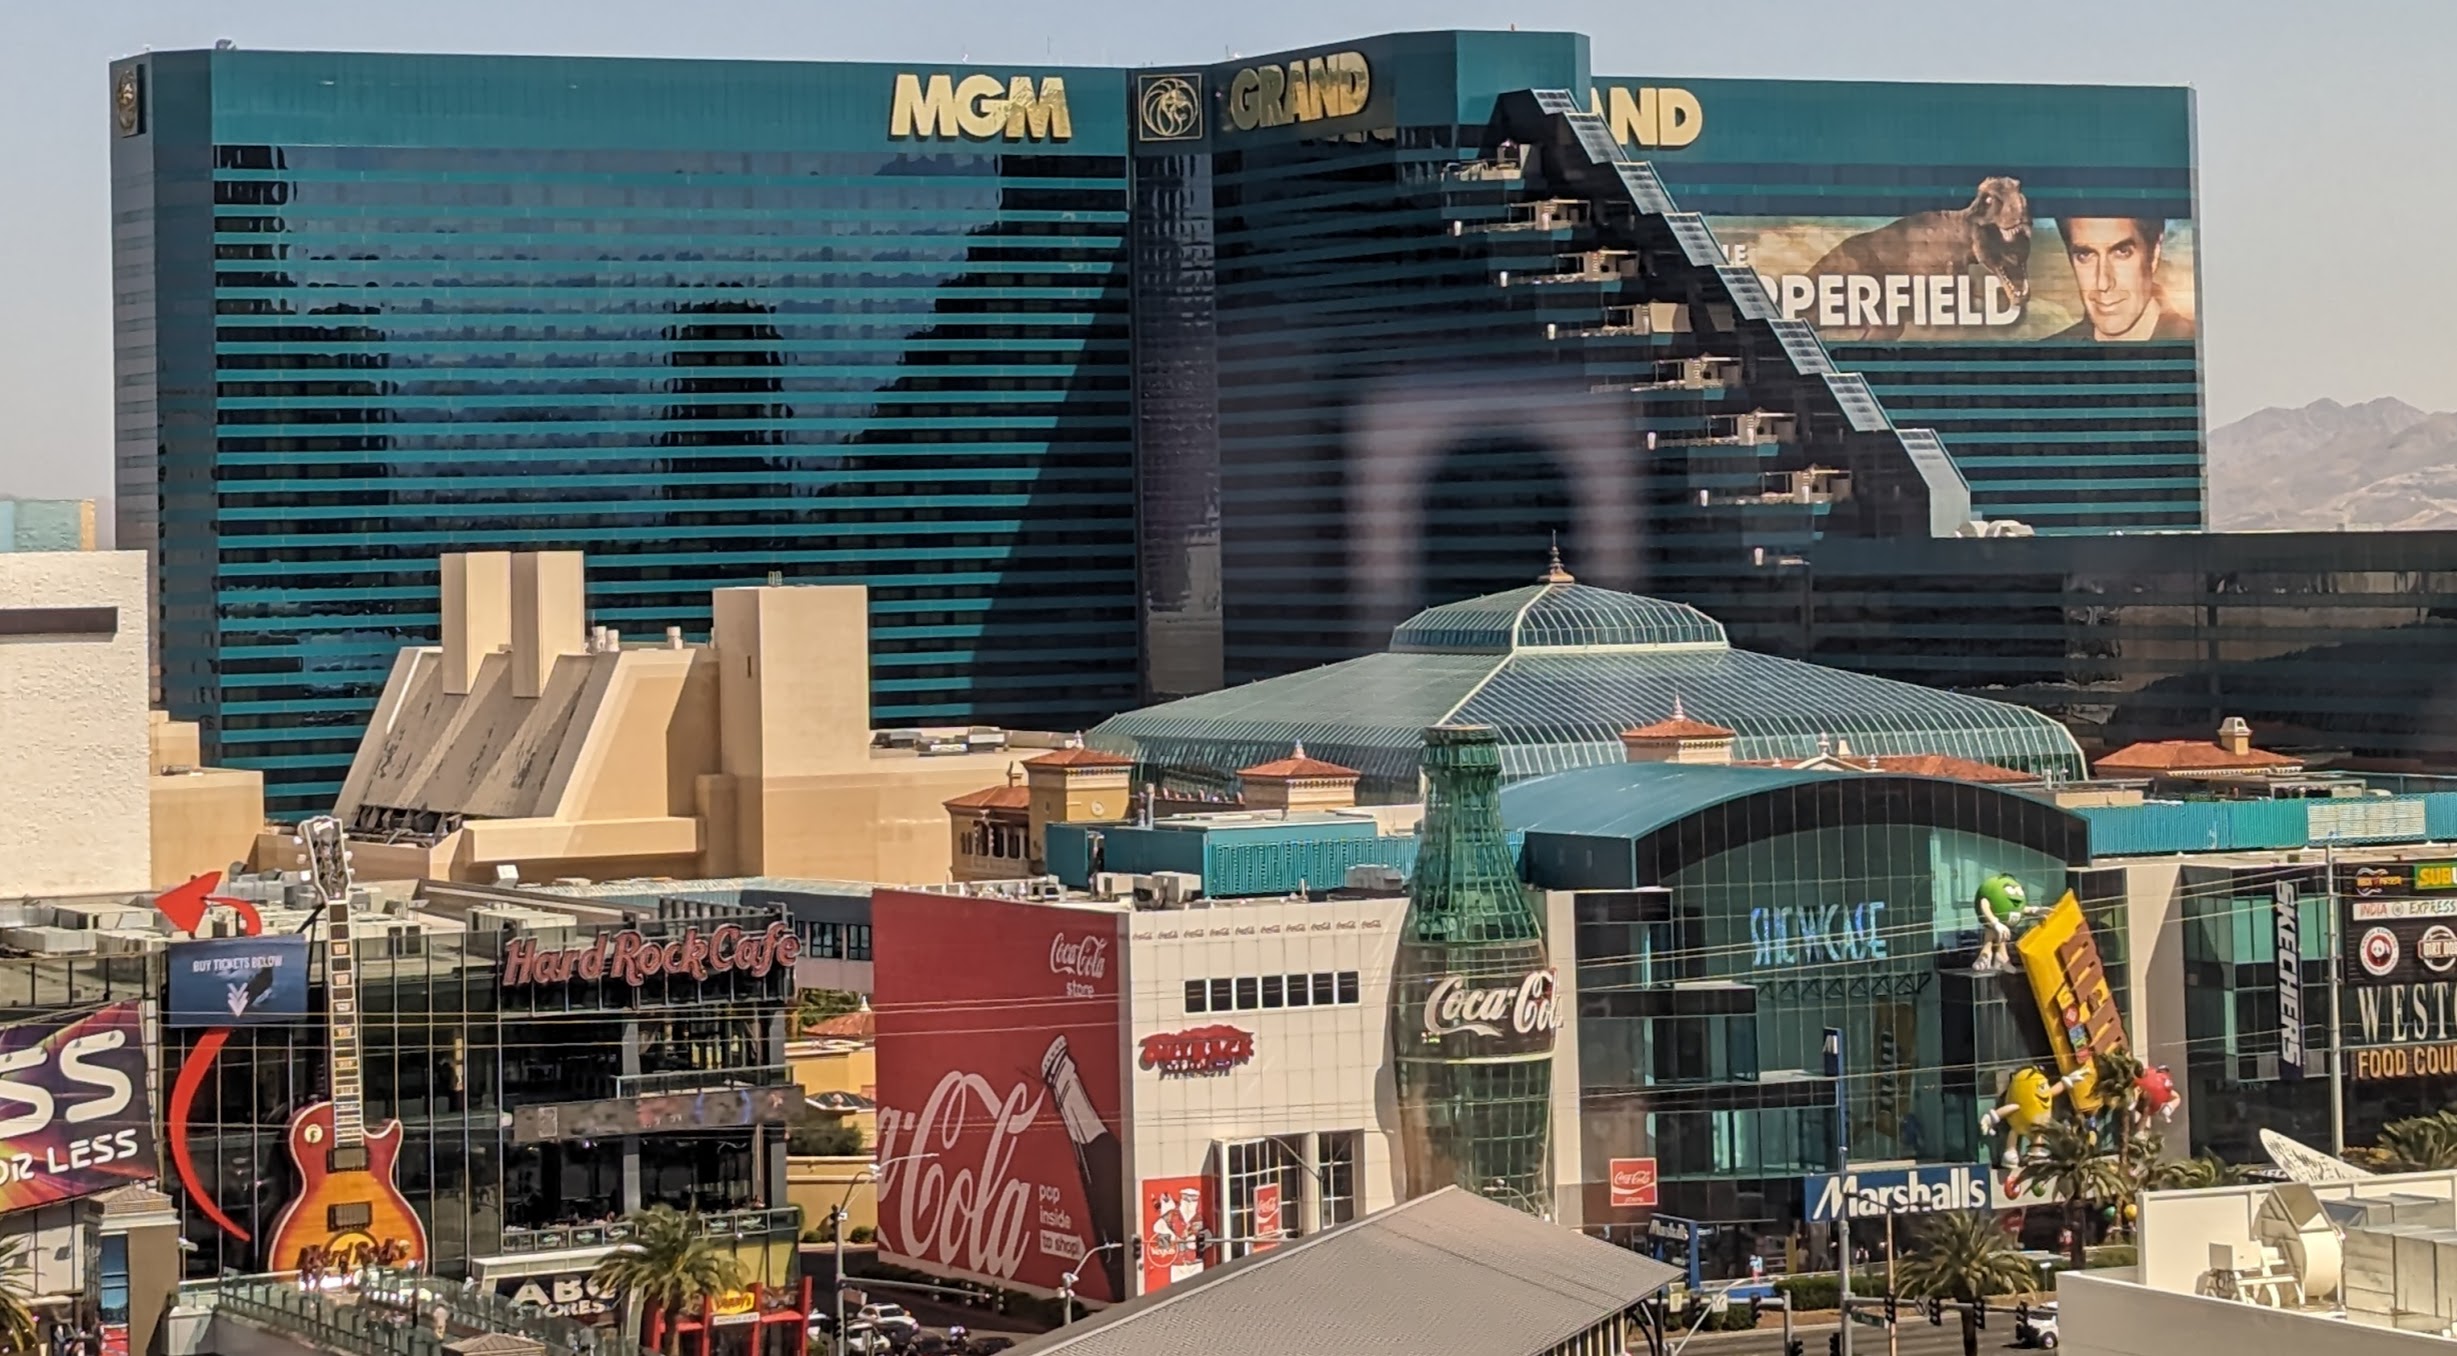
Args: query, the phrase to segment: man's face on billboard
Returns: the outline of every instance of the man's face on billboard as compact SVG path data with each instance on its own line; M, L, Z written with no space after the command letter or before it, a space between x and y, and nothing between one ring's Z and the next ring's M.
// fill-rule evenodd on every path
M2154 281L2159 253L2156 239L2144 240L2140 223L2128 218L2077 218L2064 221L2065 244L2085 310L2094 332L2102 338L2124 335L2137 324L2156 295Z

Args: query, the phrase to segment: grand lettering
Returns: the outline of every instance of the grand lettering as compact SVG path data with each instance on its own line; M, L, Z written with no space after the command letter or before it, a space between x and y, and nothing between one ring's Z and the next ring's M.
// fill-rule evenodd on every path
M881 1212L896 1232L888 1241L893 1251L1001 1278L1013 1277L1025 1254L1027 1228L1032 1218L1033 1186L1008 1176L1020 1136L1032 1126L1047 1096L1020 1079L1002 1098L984 1076L951 1069L936 1085L918 1116L889 1107L879 1113L879 1162L884 1166L881 1188L893 1209ZM977 1160L950 1170L976 1111L987 1121Z
M1227 111L1230 122L1239 132L1349 116L1363 111L1371 86L1369 65L1361 53L1349 51L1329 55L1243 69L1232 77L1227 90Z
M2430 981L2361 987L2356 990L2357 1018L2363 1043L2372 1045L2457 1040L2457 1027L2452 1027L2452 981Z
M1502 1037L1504 1025L1520 1036L1561 1029L1565 1019L1553 970L1532 971L1516 983L1471 989L1465 976L1445 975L1430 988L1423 1010L1422 1025L1426 1034L1437 1039L1457 1034L1471 1034L1492 1038Z
M608 979L637 986L660 973L700 981L733 971L761 979L779 967L790 967L799 956L801 941L786 924L778 921L756 935L730 923L705 934L693 926L679 936L659 941L633 928L602 935L590 943L568 948L543 948L532 938L513 938L504 944L501 983L507 987Z
M1888 957L1888 942L1882 931L1881 915L1888 906L1880 900L1855 905L1763 906L1751 909L1750 922L1754 968L1810 963L1876 960Z

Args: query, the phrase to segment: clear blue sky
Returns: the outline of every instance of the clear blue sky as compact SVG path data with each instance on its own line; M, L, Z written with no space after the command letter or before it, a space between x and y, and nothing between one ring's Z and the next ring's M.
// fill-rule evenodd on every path
M2393 395L2430 409L2457 409L2457 332L2441 324L2457 294L2457 160L2448 150L2457 92L2445 69L2457 46L2457 4L2447 0L2132 0L2027 4L1971 0L1411 0L1245 0L1230 4L782 0L13 0L0 66L0 135L11 177L10 210L0 214L0 257L16 258L0 350L0 494L107 496L111 455L106 63L141 49L201 47L226 36L247 47L988 62L1158 63L1208 60L1396 29L1565 28L1592 35L1595 69L1685 75L2192 84L2200 91L2202 322L2213 423L2268 405Z

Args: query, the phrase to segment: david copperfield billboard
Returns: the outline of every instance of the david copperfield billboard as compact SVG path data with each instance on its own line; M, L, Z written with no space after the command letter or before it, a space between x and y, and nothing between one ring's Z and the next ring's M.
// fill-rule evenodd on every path
M0 1214L99 1192L158 1175L149 1090L150 1080L138 1004L130 1000L75 1019L28 1022L0 1028Z
M1650 161L1684 208L1703 214L1735 264L1756 270L1786 318L1810 323L1828 342L2062 344L2190 342L2199 332L2189 91L2153 88L1698 80L1679 81L1680 135L1647 135L1646 100L1669 82L1651 77L1598 77L1592 103L1631 151Z
M874 1007L877 1016L879 1232L883 1254L941 1273L1054 1291L1076 1270L1075 1294L1107 1302L1127 1299L1127 1245L1133 1236L1123 1175L1120 953L1123 913L932 892L879 890L873 901Z

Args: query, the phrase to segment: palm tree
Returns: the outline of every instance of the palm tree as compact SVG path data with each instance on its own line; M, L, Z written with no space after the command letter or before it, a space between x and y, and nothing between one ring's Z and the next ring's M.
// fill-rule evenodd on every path
M2092 1202L2122 1200L2132 1191L2116 1157L2105 1150L2094 1127L2073 1119L2057 1118L2039 1126L2023 1157L2021 1172L2025 1182L2043 1184L2062 1204L2065 1226L2071 1237L2071 1265L2077 1270L2085 1265L2084 1209Z
M2144 1187L2153 1190L2197 1189L2238 1184L2245 1180L2243 1170L2207 1152L2193 1158L2154 1164L2143 1175Z
M1971 1303L1984 1298L2028 1290L2038 1282L2035 1268L1987 1211L1933 1214L1924 1220L1913 1237L1914 1252L1898 1264L1898 1284L1909 1293L1960 1302L1964 1356L1977 1356L1978 1335Z
M2379 1132L2375 1154L2385 1168L2401 1171L2444 1170L2457 1167L2457 1111L2445 1110L2431 1115L2408 1118L2388 1123Z
M600 1286L627 1301L638 1300L645 1308L678 1320L695 1306L743 1286L740 1265L730 1251L709 1238L694 1217L660 1204L631 1216L629 1240L601 1261L593 1276ZM665 1356L678 1356L681 1337L676 1325L670 1322L664 1335Z
M2163 1148L2163 1136L2155 1128L2144 1126L2140 1118L2142 1095L2138 1086L2147 1066L2130 1052L2118 1050L2092 1054L2093 1082L2102 1106L2113 1112L2116 1118L2118 1171L2130 1181L2134 1178L2133 1164L2139 1139L2145 1130L2157 1142L2148 1161L2156 1160L2157 1148Z
M41 1342L26 1280L31 1270L25 1263L26 1239L22 1237L0 1245L0 1352L30 1352L40 1349Z

